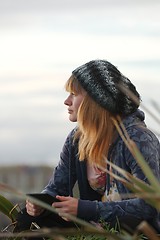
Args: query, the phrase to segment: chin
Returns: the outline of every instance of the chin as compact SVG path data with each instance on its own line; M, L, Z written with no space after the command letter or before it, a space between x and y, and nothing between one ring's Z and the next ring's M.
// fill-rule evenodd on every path
M77 122L77 119L75 118L70 116L69 119L71 122Z

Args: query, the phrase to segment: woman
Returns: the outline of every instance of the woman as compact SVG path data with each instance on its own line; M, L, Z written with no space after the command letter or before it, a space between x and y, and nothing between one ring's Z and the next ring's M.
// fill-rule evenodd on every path
M140 102L140 96L135 87L128 78L122 75L116 67L107 61L103 60L93 60L75 69L66 84L66 90L70 93L64 103L68 108L69 120L73 122L77 122L77 127L71 131L64 144L60 157L60 161L54 172L52 178L42 192L55 196L59 201L52 204L63 218L66 213L90 222L98 222L102 220L108 223L113 227L118 221L123 228L130 230L134 230L139 223L144 220L148 221L152 226L156 227L158 220L158 212L141 198L122 198L122 195L128 194L129 190L120 182L115 179L111 179L109 174L106 174L107 163L107 159L147 183L147 178L119 135L113 123L113 119L120 117L130 138L136 143L140 151L158 179L159 179L160 145L158 140L154 134L147 128L144 122L144 113L138 109ZM35 220L40 227L45 226L51 227L56 226L68 227L73 226L72 222L64 219L52 213L48 214L41 207L37 206L29 201L26 202L25 223L24 225L24 216L19 221L20 228L26 227L26 221L30 222ZM74 198L72 191L77 180L78 184L80 199ZM129 92L136 97L136 101L132 100L127 92ZM125 89L126 94L121 90L120 85Z

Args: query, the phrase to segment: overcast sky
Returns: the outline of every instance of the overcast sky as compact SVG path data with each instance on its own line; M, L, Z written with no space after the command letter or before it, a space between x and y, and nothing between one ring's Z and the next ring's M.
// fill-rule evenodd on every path
M1 114L0 119L0 162L2 165L15 164L46 164L56 165L59 159L59 153L67 134L75 125L69 122L66 108L63 104L66 94L64 90L64 85L74 68L90 60L100 58L106 59L116 65L122 73L132 80L141 94L143 103L147 108L152 110L159 117L158 111L154 108L152 103L156 102L159 107L160 69L160 1L158 0L87 0L57 0L0 0L0 110ZM146 121L149 127L159 133L159 126L146 112Z

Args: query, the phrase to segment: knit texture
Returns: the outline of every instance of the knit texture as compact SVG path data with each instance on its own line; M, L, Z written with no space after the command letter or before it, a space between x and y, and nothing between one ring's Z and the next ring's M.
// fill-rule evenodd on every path
M140 101L140 96L135 87L128 78L122 75L120 71L113 65L109 62L105 60L93 60L88 62L81 66L75 69L72 73L94 101L95 101L101 106L106 109L110 112L114 114L120 114L124 116L133 113L137 109L139 105L131 100L129 96L122 91L118 86L122 84L124 88L129 89Z

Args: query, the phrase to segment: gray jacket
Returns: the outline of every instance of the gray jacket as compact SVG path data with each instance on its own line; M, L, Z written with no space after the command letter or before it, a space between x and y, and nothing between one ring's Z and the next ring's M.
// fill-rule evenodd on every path
M54 173L48 184L43 191L55 196L55 195L72 196L72 190L76 180L78 184L80 196L78 207L78 217L87 221L94 221L96 222L103 218L107 222L113 221L120 217L135 216L141 220L146 220L150 222L157 221L158 217L157 211L142 199L138 198L123 199L119 201L109 202L102 202L100 194L93 190L90 186L87 179L86 161L79 161L77 153L77 142L73 142L74 129L68 136L65 142L60 156L60 160L58 165L55 169ZM131 139L136 143L142 154L157 178L160 179L160 146L159 141L155 135L147 128L144 122L144 112L138 110L124 119L123 123ZM110 148L108 159L111 158L113 163L126 170L135 176L146 182L148 181L142 170L122 140L119 135ZM119 194L124 194L129 193L129 190L120 182L115 180ZM110 178L107 174L106 190L110 188Z

